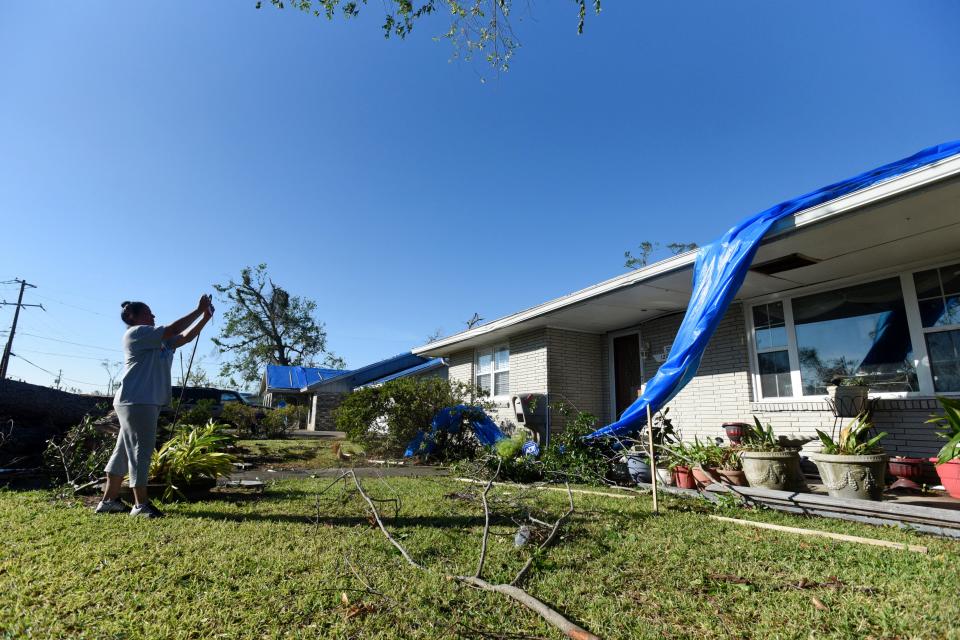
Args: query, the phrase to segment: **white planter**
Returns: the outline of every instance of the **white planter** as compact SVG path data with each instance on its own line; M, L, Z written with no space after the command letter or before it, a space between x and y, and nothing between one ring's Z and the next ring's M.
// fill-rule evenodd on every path
M656 467L657 480L659 485L664 486L673 486L673 475L670 470L666 468Z
M865 386L836 386L832 385L827 387L828 396L833 404L835 414L839 417L855 417L863 413L866 413L869 407L868 400L869 387Z

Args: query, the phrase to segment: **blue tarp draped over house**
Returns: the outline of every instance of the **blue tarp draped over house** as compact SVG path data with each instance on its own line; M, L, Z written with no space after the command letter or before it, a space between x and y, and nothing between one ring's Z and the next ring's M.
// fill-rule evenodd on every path
M589 437L627 434L639 431L646 421L646 410L649 405L653 412L663 407L695 376L705 349L716 328L741 286L763 237L776 222L788 216L960 153L960 141L953 141L924 149L916 154L776 205L738 223L717 241L700 249L695 263L691 298L667 359L646 385L643 394L623 412L618 421L594 432Z
M470 427L480 443L486 446L491 446L500 440L506 437L492 420L479 407L464 405L459 405L442 409L434 416L429 431L420 431L408 445L405 453L405 457L423 453L431 453L435 446L437 434L441 432L452 434L459 433L465 422Z

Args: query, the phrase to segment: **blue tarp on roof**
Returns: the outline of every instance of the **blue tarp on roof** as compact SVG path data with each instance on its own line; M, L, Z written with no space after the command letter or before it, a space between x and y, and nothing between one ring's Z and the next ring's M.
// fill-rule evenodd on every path
M442 358L434 358L423 363L372 381L363 386L378 385L393 380L415 374L424 372L444 366L444 362Z
M789 216L960 153L960 141L953 141L925 149L913 155L779 204L741 221L717 241L699 249L694 267L693 288L689 304L667 359L646 385L644 392L620 417L618 421L594 432L590 437L627 434L639 431L645 423L647 406L656 411L664 407L695 375L708 342L743 282L763 237L776 222Z
M308 385L350 372L346 370L322 368L275 365L266 365L267 390L282 389L299 390Z

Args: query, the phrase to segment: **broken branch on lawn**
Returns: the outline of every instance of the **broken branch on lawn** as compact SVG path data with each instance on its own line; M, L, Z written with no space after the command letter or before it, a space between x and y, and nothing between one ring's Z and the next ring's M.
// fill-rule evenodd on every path
M509 597L541 616L544 620L563 632L566 636L575 640L600 640L597 636L570 621L561 614L514 584L494 584L486 581L479 574L482 570L486 551L482 549L477 576L463 576L444 574L445 579L460 582L479 589L499 593ZM353 479L358 492L367 504L376 523L386 538L401 554L410 565L424 572L430 571L414 560L406 550L390 533L385 526L374 501L367 495L353 470L347 472ZM550 535L534 554L539 553L555 536L562 522L566 520L573 511L572 493L568 484L567 489L570 506L569 510L556 522ZM486 486L482 497L485 513L484 542L489 534L489 507L485 496L496 479L496 472ZM526 572L532 561L532 557L513 581L519 581Z

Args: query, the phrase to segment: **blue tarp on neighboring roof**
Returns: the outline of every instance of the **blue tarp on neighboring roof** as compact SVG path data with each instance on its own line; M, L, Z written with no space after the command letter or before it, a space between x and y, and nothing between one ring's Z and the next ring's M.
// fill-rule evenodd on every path
M960 141L954 141L924 149L916 154L776 205L740 222L717 241L699 249L694 267L693 288L689 304L667 359L646 385L643 394L623 412L618 421L594 432L590 437L627 434L639 431L646 422L646 410L648 406L654 411L661 409L695 376L705 349L716 328L742 284L762 239L774 223L786 217L960 153Z
M385 377L426 363L430 359L407 352L360 368L352 371L338 372L342 375L333 376L309 383L303 386L315 385L319 383L327 383L335 380L349 385L355 388Z
M445 361L441 358L433 358L428 361L367 383L363 386L369 386L382 384L389 381L416 374L425 372L445 366Z
M346 370L295 366L267 365L266 370L267 390L299 390L308 385L324 380L342 375L350 372Z

